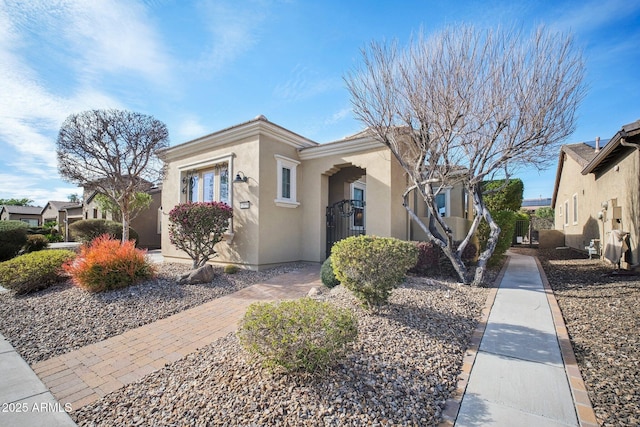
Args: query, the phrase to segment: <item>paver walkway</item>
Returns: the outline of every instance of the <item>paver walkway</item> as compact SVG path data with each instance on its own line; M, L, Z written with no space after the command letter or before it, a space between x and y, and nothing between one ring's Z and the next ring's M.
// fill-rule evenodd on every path
M209 344L235 330L240 319L250 304L256 301L290 299L305 296L312 287L320 287L320 266L314 264L299 270L275 277L262 283L251 286L234 293L102 341L33 365L33 369L60 404L69 404L75 410L147 375Z
M534 257L510 253L509 263L494 300L480 345L475 357L454 426L593 426L597 425L572 349L560 310L544 275Z

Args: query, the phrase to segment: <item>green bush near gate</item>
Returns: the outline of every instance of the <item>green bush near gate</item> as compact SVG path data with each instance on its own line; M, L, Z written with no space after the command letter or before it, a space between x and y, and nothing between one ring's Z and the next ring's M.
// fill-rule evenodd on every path
M329 288L332 288L339 285L340 281L336 277L333 270L333 265L330 256L324 262L321 267L321 280L324 285Z
M338 308L327 302L321 302L307 297L298 300L269 303L255 303L250 305L238 328L237 335L242 346L268 369L273 370L281 369L287 372L303 371L314 372L328 368L346 353L357 336L357 321L349 309Z
M361 235L347 238L337 242L332 248L331 257L336 278L369 308L377 307L387 302L391 292L397 285L403 281L407 271L416 265L418 258L418 249L414 243L392 238L386 238L367 235Z

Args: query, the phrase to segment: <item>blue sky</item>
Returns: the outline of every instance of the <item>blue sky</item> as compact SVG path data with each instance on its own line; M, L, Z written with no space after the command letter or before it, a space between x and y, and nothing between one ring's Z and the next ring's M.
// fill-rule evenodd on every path
M269 120L322 144L361 131L362 125L354 119L342 77L360 61L360 49L372 40L407 40L413 31L431 32L456 23L470 23L481 28L499 25L529 29L540 24L573 34L586 59L589 92L578 113L577 129L567 143L609 138L625 124L640 118L640 0L562 1L470 1L406 0L401 1L221 0L195 1L167 0L0 0L0 198L29 198L42 206L49 200L63 200L80 190L58 177L54 143L60 126L68 115L89 109L122 108L149 114L167 124L172 146L264 114ZM544 172L523 169L519 175L525 181L525 198L552 197L555 165Z

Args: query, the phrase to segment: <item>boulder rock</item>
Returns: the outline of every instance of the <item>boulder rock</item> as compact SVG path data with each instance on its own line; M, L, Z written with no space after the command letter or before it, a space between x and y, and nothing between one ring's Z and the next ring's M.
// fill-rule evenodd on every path
M214 277L214 270L212 266L207 264L207 265L201 267L191 271L185 274L180 277L177 283L180 285L196 284L201 283L205 283L213 281Z
M312 297L317 296L321 294L320 290L316 287L312 287L308 292L307 296Z

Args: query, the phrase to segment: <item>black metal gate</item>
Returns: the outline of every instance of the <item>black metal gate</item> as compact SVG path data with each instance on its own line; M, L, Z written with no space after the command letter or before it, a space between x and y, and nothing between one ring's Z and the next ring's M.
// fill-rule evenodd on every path
M366 234L364 215L365 202L361 200L352 200L342 200L326 208L326 257L330 256L332 247L334 243L347 237Z
M538 230L534 229L532 220L516 220L515 228L513 237L512 246L518 246L522 245L532 247L538 244Z

